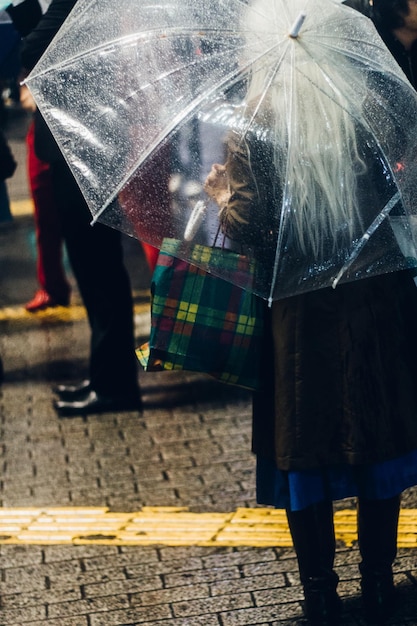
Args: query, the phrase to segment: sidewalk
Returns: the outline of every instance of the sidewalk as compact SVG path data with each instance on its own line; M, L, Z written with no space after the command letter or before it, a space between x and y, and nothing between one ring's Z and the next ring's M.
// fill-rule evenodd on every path
M51 384L85 375L89 348L89 329L75 288L73 306L36 315L27 314L22 307L36 289L34 234L32 216L24 210L11 227L0 229L0 352L4 361L6 378L0 392L0 626L302 626L302 595L294 553L278 520L276 545L271 545L271 527L265 528L265 511L255 505L255 464L251 451L251 397L246 391L220 384L204 376L184 373L139 373L145 409L142 415L126 413L59 419L52 408ZM357 545L338 541L336 565L344 604L343 626L361 626ZM391 626L417 625L417 549L400 548L395 573L401 596L401 610ZM146 340L149 326L148 291L149 275L139 244L126 238L125 249L135 295L137 343ZM24 170L24 119L16 116L8 132L19 165L17 179L10 181L9 191L15 207L28 200ZM247 510L248 524L237 543L224 532L243 519L242 509ZM414 540L416 519L411 515L404 524L402 537ZM404 509L417 509L417 491L413 488L404 496ZM353 513L354 501L338 502L336 510Z

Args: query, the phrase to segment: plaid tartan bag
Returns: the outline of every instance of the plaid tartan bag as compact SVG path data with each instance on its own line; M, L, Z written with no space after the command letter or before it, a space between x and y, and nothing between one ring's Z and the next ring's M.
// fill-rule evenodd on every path
M251 389L259 389L259 369L263 320L263 301L251 293L212 275L185 261L173 256L179 243L176 239L166 239L160 252L151 285L151 330L149 342L136 349L138 359L147 371L174 370L184 370L204 372L223 382ZM219 255L219 249L195 244L193 251L193 259L216 255L229 264L230 273L247 270L249 261L244 257L233 252Z

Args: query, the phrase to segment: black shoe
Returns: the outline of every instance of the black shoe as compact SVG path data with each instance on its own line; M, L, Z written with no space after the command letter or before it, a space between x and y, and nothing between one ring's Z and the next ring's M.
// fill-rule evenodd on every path
M304 593L305 601L304 606L305 612L308 622L311 626L337 626L340 622L342 606L342 601L334 588L323 585L321 579L311 579L308 584L304 585Z
M89 379L84 379L80 383L72 385L63 385L65 384L58 385L52 389L53 393L59 395L62 400L74 401L75 400L80 399L88 393L91 389L91 383Z
M362 576L361 585L364 616L367 622L371 624L383 624L391 618L398 608L398 599L392 575L367 574Z
M95 414L109 412L132 411L142 411L142 405L140 397L136 394L134 395L104 396L98 395L95 391L91 391L83 398L78 400L68 401L54 401L54 407L60 416L64 417L68 417L80 415Z

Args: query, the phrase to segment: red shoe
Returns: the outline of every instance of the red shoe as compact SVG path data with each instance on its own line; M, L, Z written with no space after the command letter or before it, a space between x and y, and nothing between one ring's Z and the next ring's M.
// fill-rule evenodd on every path
M49 293L42 289L39 289L35 294L32 300L25 305L25 309L29 312L33 313L39 311L54 307L61 306L68 306L69 302L69 298L64 301L59 301L52 297Z

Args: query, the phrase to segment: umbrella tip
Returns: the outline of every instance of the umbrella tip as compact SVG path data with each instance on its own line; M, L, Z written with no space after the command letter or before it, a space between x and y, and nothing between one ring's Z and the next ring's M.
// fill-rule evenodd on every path
M306 14L305 12L301 12L298 16L289 33L289 37L294 38L298 38L301 28L306 18Z

